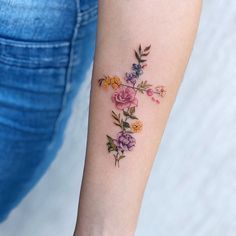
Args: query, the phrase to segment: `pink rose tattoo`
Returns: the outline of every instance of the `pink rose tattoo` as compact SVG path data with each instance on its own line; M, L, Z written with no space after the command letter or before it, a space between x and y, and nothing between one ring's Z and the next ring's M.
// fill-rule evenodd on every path
M128 87L124 87L119 89L112 95L112 100L115 104L117 109L122 110L126 108L132 107L136 107L138 105L138 101L136 97L135 98L136 92L135 93L134 89Z
M166 95L166 91L165 86L162 85L154 86L148 83L147 80L142 80L139 78L143 75L144 69L147 65L147 57L150 53L151 45L146 47L143 50L140 44L138 48L135 53L136 62L132 64L131 71L125 73L122 79L118 76L105 76L99 79L98 82L99 86L105 89L112 88L114 92L111 97L112 102L115 104L115 108L119 111L117 113L112 110L111 115L113 119L113 124L117 126L119 130L115 138L107 135L107 141L106 145L109 153L113 153L113 155L115 162L115 166L119 166L120 160L126 157L126 152L130 152L135 148L136 142L134 135L142 131L143 127L143 123L138 118L135 114L136 109L138 106L138 101L137 94L146 94L155 104L159 105L162 98Z

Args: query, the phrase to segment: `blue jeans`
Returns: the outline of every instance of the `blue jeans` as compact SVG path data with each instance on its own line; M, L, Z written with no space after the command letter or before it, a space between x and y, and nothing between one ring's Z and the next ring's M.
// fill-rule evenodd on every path
M24 197L40 179L54 159L63 141L63 133L70 115L73 101L84 78L86 72L92 63L95 45L97 10L97 0L0 0L0 222L7 218L10 212Z

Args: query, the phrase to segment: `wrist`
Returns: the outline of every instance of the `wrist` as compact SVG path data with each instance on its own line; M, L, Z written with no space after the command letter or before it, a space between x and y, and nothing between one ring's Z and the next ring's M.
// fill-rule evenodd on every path
M118 223L115 225L107 227L101 224L99 225L88 225L80 226L76 227L75 231L73 236L114 236L121 236L119 235L126 236L134 236L135 234L135 229L129 230L124 226L123 226Z

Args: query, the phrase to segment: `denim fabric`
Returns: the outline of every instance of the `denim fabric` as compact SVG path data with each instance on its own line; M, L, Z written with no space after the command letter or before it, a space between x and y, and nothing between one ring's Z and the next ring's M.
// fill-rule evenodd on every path
M11 210L15 207L40 179L54 159L63 141L63 134L71 112L72 104L87 70L92 62L95 45L97 10L97 0L0 0L0 222L7 218Z

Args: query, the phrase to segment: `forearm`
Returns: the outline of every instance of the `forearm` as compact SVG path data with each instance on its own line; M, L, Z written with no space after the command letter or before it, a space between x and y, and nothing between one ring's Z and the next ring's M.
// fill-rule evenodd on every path
M134 234L144 190L170 111L175 99L192 47L198 23L200 8L200 0L185 1L175 0L171 1L161 0L131 0L127 1L107 0L100 0L99 7L99 19L96 52L93 73L90 106L88 141L84 174L81 192L77 225L75 235L83 236L92 235L118 235L129 236ZM113 95L128 87L135 91L135 95L128 89L129 101L120 101L119 94ZM131 67L133 63L141 66L141 72ZM134 72L141 73L133 78L126 78ZM125 137L130 143L122 143L122 135L126 135ZM143 86L139 89L142 81L147 81L148 86ZM110 81L115 75L120 79ZM138 54L135 58L134 49ZM152 48L145 48L150 44ZM138 45L141 44L141 51Z

